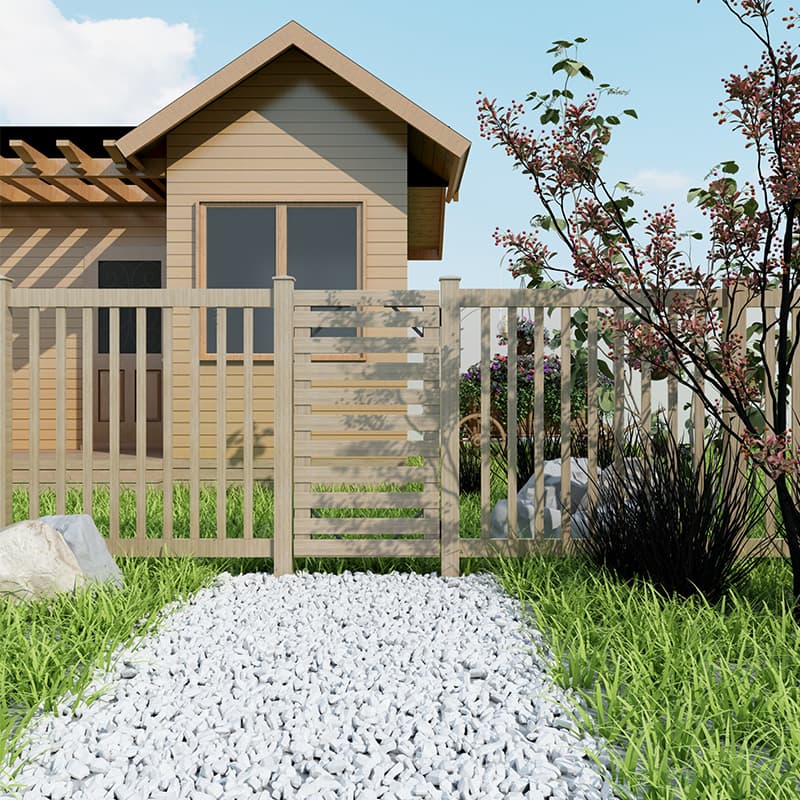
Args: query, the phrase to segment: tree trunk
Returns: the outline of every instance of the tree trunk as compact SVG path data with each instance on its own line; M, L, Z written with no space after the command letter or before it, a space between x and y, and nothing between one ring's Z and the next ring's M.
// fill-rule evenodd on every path
M786 475L782 474L775 482L778 498L778 502L784 524L784 534L788 545L793 575L793 588L794 600L793 615L796 622L800 626L800 509L792 498L787 485Z

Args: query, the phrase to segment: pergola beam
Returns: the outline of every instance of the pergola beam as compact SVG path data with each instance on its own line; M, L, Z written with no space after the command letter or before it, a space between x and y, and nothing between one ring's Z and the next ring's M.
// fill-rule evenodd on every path
M90 181L119 202L126 203L135 203L147 199L147 195L136 186L130 186L124 183L119 179L112 179L98 178L87 176Z
M137 174L131 169L131 165L119 149L115 140L103 140L103 145L115 165L122 171L126 173L126 177L149 196L158 202L164 202L166 198L166 188L162 181L155 179L147 179ZM139 171L144 171L143 166L139 161L140 166Z
M13 203L20 203L31 202L35 199L31 195L15 186L11 185L0 180L0 200Z
M80 202L87 202L98 203L107 202L111 200L108 194L96 186L84 184L79 178L60 178L58 179L47 179L53 181L54 185Z
M86 152L69 140L64 140L58 139L55 144L64 155L68 163L75 171L84 175L88 172L95 172L95 160L90 157Z
M119 166L125 168L128 166L128 162L122 154L117 145L115 140L103 140L103 147L109 155L114 163Z
M93 159L93 168L90 174L85 175L79 171L65 158L55 158L47 160L46 168L40 172L36 171L32 166L18 158L0 157L0 177L78 177L127 178L131 177L127 170L123 170L109 158L101 159ZM132 173L138 177L151 180L159 179L163 171L157 167Z
M132 174L127 177L142 191L154 200L160 203L165 202L166 198L166 192L159 189L157 185L161 181L144 179Z
M30 195L37 200L44 202L57 203L64 202L69 195L59 189L50 185L39 179L26 179L22 180L12 177L4 179L8 183Z
M27 169L37 174L50 171L51 166L51 160L31 145L23 140L17 139L13 139L9 141L10 147L16 152Z

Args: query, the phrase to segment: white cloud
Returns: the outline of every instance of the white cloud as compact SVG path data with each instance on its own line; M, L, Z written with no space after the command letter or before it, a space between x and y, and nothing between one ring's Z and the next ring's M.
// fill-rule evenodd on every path
M3 21L0 27L0 119L12 124L137 124L185 92L197 82L189 69L199 35L185 23L171 24L156 18L81 20L66 19L51 0L0 0Z
M674 192L681 191L684 195L692 185L692 178L680 172L661 171L653 169L641 169L633 178L630 183L639 190L646 192Z

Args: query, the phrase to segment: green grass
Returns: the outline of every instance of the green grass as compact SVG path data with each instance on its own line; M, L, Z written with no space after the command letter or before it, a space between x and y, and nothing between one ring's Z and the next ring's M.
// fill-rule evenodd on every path
M742 591L712 607L700 600L664 599L645 583L620 584L576 557L536 556L523 559L462 559L462 574L485 571L495 574L506 591L525 605L532 624L544 633L555 656L550 675L559 686L573 689L580 699L576 721L581 730L610 742L611 772L621 797L625 787L646 800L795 800L800 792L800 631L791 618L791 570L782 559L764 559ZM0 791L12 788L26 727L38 707L50 713L68 696L72 706L95 699L82 696L96 669L110 669L110 654L120 645L130 647L159 628L161 608L173 601L185 602L222 570L235 574L273 570L270 560L179 558L116 558L125 579L124 591L111 586L92 587L17 606L0 600L0 765ZM394 571L439 572L437 559L308 559L296 559L296 570L339 573L346 569L382 573ZM272 536L272 493L263 485L254 490L255 536ZM480 535L480 503L478 494L461 497L462 537ZM148 537L161 535L162 498L151 486L147 499ZM188 491L176 487L176 537L188 536ZM201 493L201 528L212 532L216 524L214 487ZM125 536L134 534L135 493L127 491L121 501L121 527ZM241 490L228 490L228 523L231 532L241 531ZM101 531L107 530L107 496L98 490L92 512ZM14 493L14 520L27 518L27 497L24 491ZM79 488L68 492L67 513L81 513ZM41 514L55 513L53 493L42 492Z

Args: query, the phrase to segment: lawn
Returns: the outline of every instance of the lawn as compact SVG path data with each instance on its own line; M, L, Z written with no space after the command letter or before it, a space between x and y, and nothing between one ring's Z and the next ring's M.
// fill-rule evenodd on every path
M800 631L790 616L791 571L783 559L764 559L743 589L712 606L699 599L664 599L645 583L622 584L577 557L536 556L524 559L463 559L462 572L492 571L508 593L522 601L532 623L544 633L555 656L551 669L552 679L563 688L572 688L580 699L578 724L591 735L604 737L610 744L611 771L622 797L627 786L635 796L648 799L795 800L800 793ZM233 574L273 570L269 559L117 558L126 588L90 588L19 606L0 601L0 765L0 790L11 788L26 726L39 705L50 712L67 693L80 699L96 668L109 669L111 653L121 644L130 646L159 627L159 610L174 600L186 601L223 570ZM296 559L296 569L339 573L346 569L384 573L392 571L439 572L438 559L313 559ZM254 537L272 536L272 491L266 485L254 487ZM463 537L479 536L480 496L468 493L461 498L461 531ZM163 507L160 491L150 486L147 499L147 538L161 536ZM188 487L175 486L175 537L188 537ZM242 535L241 489L228 489L228 536ZM215 530L216 489L210 486L201 493L201 530ZM135 492L121 494L121 535L134 535ZM100 531L108 530L108 496L97 488L92 512ZM27 494L23 489L14 493L14 520L27 519ZM67 513L81 513L79 487L68 491ZM41 492L41 515L55 513L53 492ZM395 516L414 512L394 509Z

